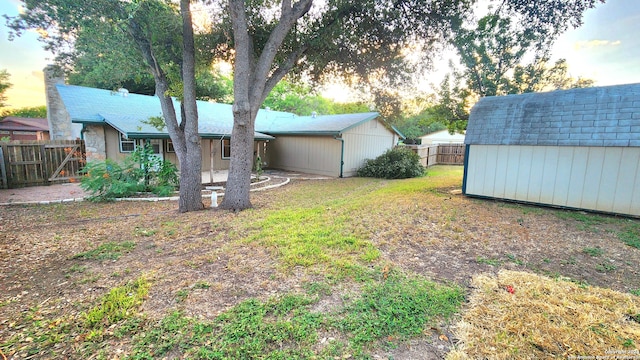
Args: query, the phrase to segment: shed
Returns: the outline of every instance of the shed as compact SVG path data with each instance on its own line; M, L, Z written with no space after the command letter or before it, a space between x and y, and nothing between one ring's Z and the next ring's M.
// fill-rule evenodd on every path
M504 199L546 205L636 216L640 216L640 84L621 85L482 98L471 110L465 139L466 151L463 185L463 193L469 196Z
M355 176L358 168L364 164L365 160L375 158L396 145L402 136L399 132L388 128L382 121L377 112L364 113L314 116L299 116L294 119L283 117L267 117L256 120L256 130L276 137L277 140L268 144L268 163L270 167L291 171L311 173L329 176L344 177Z

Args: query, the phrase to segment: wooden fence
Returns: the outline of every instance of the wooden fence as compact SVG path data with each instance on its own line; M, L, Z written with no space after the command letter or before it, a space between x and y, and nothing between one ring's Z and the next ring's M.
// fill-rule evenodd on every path
M79 173L86 162L84 141L80 140L59 141L44 140L40 141L18 141L0 142L0 188L12 188L41 185L48 185L54 183L77 181L80 175Z
M411 149L417 153L420 156L422 165L426 167L432 166L437 164L458 165L464 165L465 149L465 144L437 144L435 145L406 145Z

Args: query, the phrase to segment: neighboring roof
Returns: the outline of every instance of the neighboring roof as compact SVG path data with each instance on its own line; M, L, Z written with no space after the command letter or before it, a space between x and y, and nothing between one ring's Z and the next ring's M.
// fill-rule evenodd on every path
M597 146L640 146L640 84L623 85L554 91L545 93L533 93L483 98L472 108L466 132L465 144L524 145Z
M19 131L49 131L48 122L46 118L28 118L8 116L0 120L0 129L4 130Z
M150 125L143 122L152 117L162 116L159 99L154 96L143 95L77 86L60 84L56 86L73 123L97 124L106 123L127 136L133 138L155 137L160 138L169 138L166 129L161 131ZM233 126L232 105L198 101L199 127L199 133L203 138L222 137L230 137ZM255 139L264 140L274 139L271 135L255 132ZM179 110L179 102L174 99L174 107ZM266 116L260 113L259 116ZM178 111L178 119L180 115Z
M440 130L422 136L419 138L423 139L442 140L463 142L465 138L465 134L456 133L452 134L447 130Z
M289 117L283 116L266 116L256 120L256 130L274 135L329 135L336 136L344 132L365 122L375 119L380 115L376 112L371 112L367 113L346 114L334 115L300 116Z

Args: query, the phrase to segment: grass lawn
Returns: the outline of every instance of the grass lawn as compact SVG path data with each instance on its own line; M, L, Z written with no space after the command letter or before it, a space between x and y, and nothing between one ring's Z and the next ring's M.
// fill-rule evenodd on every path
M423 178L394 181L357 178L295 182L271 191L252 194L254 208L237 214L214 210L178 215L175 202L75 203L40 206L0 207L0 255L4 261L0 282L0 358L73 359L317 359L566 358L570 356L638 355L640 340L640 220L466 198L449 192L461 187L462 167L436 166Z

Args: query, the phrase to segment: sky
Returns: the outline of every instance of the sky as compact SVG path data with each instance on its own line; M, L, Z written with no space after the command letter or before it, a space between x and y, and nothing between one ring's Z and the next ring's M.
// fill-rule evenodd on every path
M552 59L565 58L569 66L569 71L572 77L583 77L595 80L597 86L633 83L640 83L640 0L608 0L606 4L601 4L594 9L588 10L585 14L583 26L568 31L557 40L552 52ZM3 18L0 18L0 69L6 69L11 76L10 81L13 85L6 93L10 107L16 108L45 105L44 84L42 69L53 60L53 55L42 50L42 43L37 40L38 36L35 32L28 32L12 41L8 41L8 32ZM20 0L0 0L0 15L14 16L18 14ZM435 84L439 83L438 78L448 71L446 61L442 61L432 74L422 74L426 82ZM344 98L343 94L337 95Z

